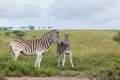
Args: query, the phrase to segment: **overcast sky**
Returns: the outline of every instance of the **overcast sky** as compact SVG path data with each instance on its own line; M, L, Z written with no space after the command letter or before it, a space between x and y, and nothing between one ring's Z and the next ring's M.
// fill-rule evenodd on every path
M56 28L65 29L120 29L120 0L0 0L0 26L25 26L30 24L31 25L39 26L44 25L54 26Z

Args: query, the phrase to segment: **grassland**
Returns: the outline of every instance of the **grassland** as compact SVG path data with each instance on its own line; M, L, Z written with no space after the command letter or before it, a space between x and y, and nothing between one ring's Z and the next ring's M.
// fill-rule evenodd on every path
M12 34L11 31L0 31L0 77L9 76L74 76L83 77L85 76L90 77L94 77L100 80L119 80L120 78L120 44L116 42L113 41L112 38L115 34L116 35L117 30L60 30L60 35L62 40L64 36L64 34L69 33L70 35L70 44L72 48L73 56L72 54L73 60L73 62L75 66L76 67L72 68L69 61L69 57L67 56L66 60L65 67L63 67L57 68L57 62L56 45L55 43L51 46L46 54L44 54L43 59L41 65L41 67L39 68L34 67L36 56L26 56L20 55L18 61L16 62L14 62L8 49L8 45L11 40L15 38L15 35ZM23 37L29 39L33 39L33 37L37 37L36 38L40 37L45 33L48 31L39 31L35 30L33 31L23 31L27 34ZM10 36L7 36L7 38L4 34L7 32L11 32Z

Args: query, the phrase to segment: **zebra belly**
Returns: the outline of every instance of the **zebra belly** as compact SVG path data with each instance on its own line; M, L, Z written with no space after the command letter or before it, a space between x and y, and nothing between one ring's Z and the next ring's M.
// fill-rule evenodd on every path
M37 54L35 52L31 53L26 53L28 52L21 51L22 54L26 56L32 56Z

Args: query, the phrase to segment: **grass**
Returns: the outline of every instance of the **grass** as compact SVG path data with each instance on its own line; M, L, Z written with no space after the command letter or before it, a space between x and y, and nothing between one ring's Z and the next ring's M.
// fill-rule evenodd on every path
M64 67L57 68L57 59L56 48L56 44L54 44L51 46L46 54L44 54L41 65L41 67L39 68L34 67L35 59L36 61L36 56L26 56L20 55L18 61L16 62L13 61L11 57L11 55L8 50L8 45L10 40L11 41L14 37L15 39L15 35L12 34L11 31L7 31L10 32L11 33L10 36L6 37L5 38L4 34L6 31L0 31L1 36L0 37L0 75L1 77L8 76L43 76L41 77L50 76L74 76L83 77L85 76L90 77L94 77L98 79L99 80L119 80L120 78L120 47L119 49L120 45L116 42L112 41L112 38L116 33L118 31L114 30L66 30L60 30L60 35L63 40L63 38L65 33L70 33L70 44L72 48L73 56L73 62L75 66L74 68L71 67L68 56L66 56L66 62ZM37 38L42 36L46 31L38 31L34 30L36 31L25 31L26 35L23 37L29 39L33 39L33 35L34 36Z

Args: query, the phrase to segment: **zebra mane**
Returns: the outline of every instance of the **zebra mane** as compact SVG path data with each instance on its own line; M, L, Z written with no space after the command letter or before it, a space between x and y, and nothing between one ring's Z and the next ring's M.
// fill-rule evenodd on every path
M56 31L57 32L59 31L57 30L52 30L46 33L41 37L43 37L48 34Z

